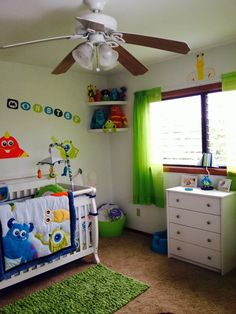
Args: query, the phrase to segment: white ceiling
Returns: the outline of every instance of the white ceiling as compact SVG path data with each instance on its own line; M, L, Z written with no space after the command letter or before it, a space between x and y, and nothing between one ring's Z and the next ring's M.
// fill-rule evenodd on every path
M211 47L217 46L236 41L236 0L112 0L108 0L103 12L114 17L118 23L118 31L140 34L187 42L192 52L199 52ZM74 17L82 15L86 9L81 0L0 0L0 45L64 35L74 34L75 21ZM0 60L12 62L17 62L54 68L79 42L61 40L19 47L0 51ZM130 52L146 66L170 58L178 56L177 54L149 48L125 44L125 48ZM80 71L80 67L76 64L69 70ZM125 68L118 66L115 72Z

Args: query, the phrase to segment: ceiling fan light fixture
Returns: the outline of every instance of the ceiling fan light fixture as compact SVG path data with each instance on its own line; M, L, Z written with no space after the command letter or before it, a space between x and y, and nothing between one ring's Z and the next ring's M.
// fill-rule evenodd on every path
M107 68L107 67L111 68L115 66L118 59L119 55L117 51L113 50L111 46L105 43L101 44L98 49L99 51L99 64L103 67Z
M84 0L84 4L88 6L91 11L93 11L97 12L102 11L106 3L106 0Z
M79 45L76 49L72 51L72 55L75 61L82 67L86 69L92 70L93 68L93 54L94 56L93 46L90 42L86 42Z

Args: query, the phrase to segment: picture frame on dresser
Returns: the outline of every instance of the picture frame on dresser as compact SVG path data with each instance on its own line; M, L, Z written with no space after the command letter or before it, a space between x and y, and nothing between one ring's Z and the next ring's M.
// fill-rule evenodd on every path
M192 187L196 188L197 186L197 176L193 175L182 175L181 178L181 186L184 187Z
M232 180L230 179L223 179L219 181L218 184L218 189L219 191L228 192L230 191L230 188Z

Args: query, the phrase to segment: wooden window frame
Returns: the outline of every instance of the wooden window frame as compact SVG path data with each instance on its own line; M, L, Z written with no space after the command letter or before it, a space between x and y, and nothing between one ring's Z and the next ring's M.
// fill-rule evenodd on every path
M177 90L170 91L164 92L162 94L162 100L167 100L181 97L192 96L207 93L213 92L222 91L222 86L221 82L216 82L218 83L214 83L203 85ZM207 174L207 173L206 169L202 167L184 166L178 166L164 165L164 172L184 173L201 174ZM226 176L227 172L227 168L208 168L209 172L211 175L215 175ZM205 140L203 145L206 145ZM206 128L205 124L203 128Z

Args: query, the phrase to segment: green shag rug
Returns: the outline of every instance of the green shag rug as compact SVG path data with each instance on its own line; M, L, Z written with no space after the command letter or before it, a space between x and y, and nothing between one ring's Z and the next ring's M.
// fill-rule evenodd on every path
M84 314L108 314L113 313L133 299L148 289L148 285L113 271L102 265L99 264L82 272L37 292L14 303L6 306L0 309L0 313L8 314L71 314L75 313Z

